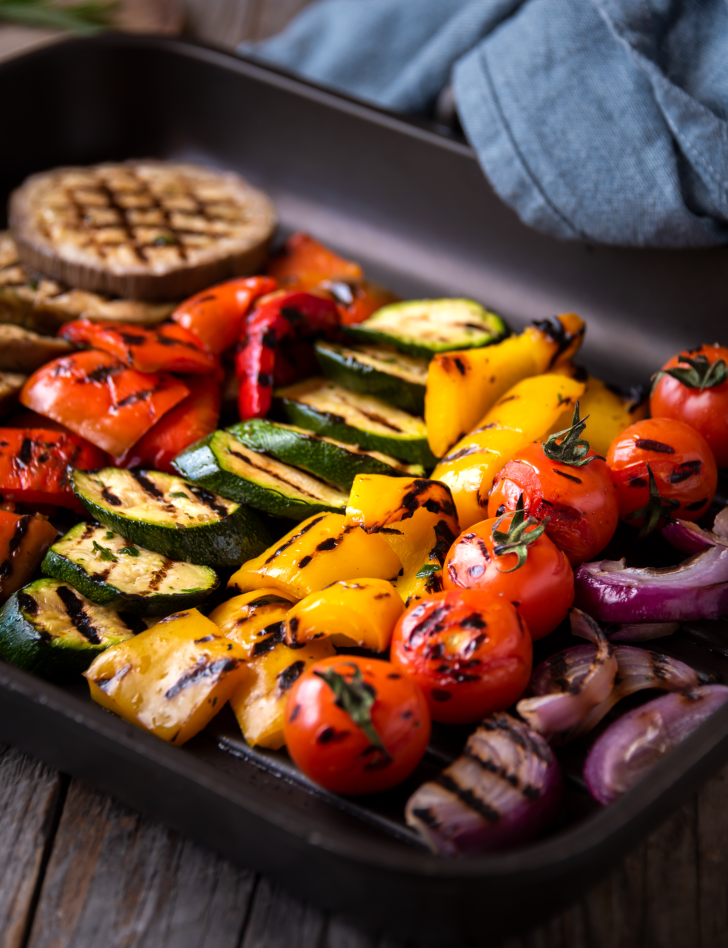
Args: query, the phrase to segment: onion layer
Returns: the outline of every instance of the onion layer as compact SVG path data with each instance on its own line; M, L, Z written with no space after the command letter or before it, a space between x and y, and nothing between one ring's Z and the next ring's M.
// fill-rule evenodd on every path
M674 634L681 627L679 622L658 622L653 623L625 623L611 629L608 634L611 642L636 642L665 637Z
M678 519L668 522L660 533L674 548L691 555L706 550L713 546L728 546L728 540L714 531L705 530L693 522ZM725 510L716 517L716 524L720 527L720 518Z

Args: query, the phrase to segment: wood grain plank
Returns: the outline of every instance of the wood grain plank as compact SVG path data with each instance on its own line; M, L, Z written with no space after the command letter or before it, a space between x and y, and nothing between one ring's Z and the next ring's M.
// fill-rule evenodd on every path
M324 914L312 906L294 899L278 886L271 883L264 879L260 879L256 888L248 924L242 944L242 948L321 948L326 926L326 920Z
M237 948L248 911L254 878L251 874L202 849L158 823L149 820L74 780L70 787L43 884L28 944L35 948Z
M727 766L701 790L697 798L697 810L698 822L697 831L700 927L701 948L724 948L728 939L728 768Z
M0 745L0 870L0 945L4 948L18 948L23 944L29 923L40 875L55 828L64 790L64 783L58 774L16 750Z

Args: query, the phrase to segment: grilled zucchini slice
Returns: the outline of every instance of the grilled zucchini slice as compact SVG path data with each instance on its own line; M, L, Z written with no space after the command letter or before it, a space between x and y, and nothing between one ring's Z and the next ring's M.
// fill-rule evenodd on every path
M137 545L176 560L186 560L197 565L220 566L237 565L265 549L271 543L271 534L263 518L250 508L217 495L199 484L192 484L177 476L154 471L106 468L90 472L73 471L72 486L75 494L94 519Z
M389 404L415 415L423 415L428 364L427 360L405 355L383 347L366 346L351 348L329 343L316 344L316 354L321 370L326 377L348 389L376 397Z
M175 468L191 481L230 499L245 503L271 514L295 520L302 520L320 512L344 512L348 499L348 495L303 471L247 447L229 431L217 431L184 451L174 461Z
M430 468L437 463L428 446L424 419L413 416L371 397L352 392L323 378L315 378L276 392L281 404L289 420L294 424L330 438L357 445L367 450L383 452L402 461Z
M378 452L368 452L355 445L345 443L293 426L262 419L252 419L231 426L227 429L245 446L302 469L349 492L357 474L380 474L416 477L423 475L422 465L408 465Z
M13 595L0 610L0 657L17 667L54 681L68 681L84 671L98 654L146 629L146 624L142 618L118 613L91 602L68 584L53 578L42 578L28 585Z
M69 583L94 603L116 610L147 615L166 615L195 606L218 586L218 577L210 567L170 559L165 556L134 545L109 529L95 524L79 523L48 550L41 567L44 574Z
M346 336L358 342L390 345L409 355L430 359L438 352L480 347L492 344L508 335L508 329L503 319L473 300L458 298L409 301L391 304L379 310L361 324L343 327Z

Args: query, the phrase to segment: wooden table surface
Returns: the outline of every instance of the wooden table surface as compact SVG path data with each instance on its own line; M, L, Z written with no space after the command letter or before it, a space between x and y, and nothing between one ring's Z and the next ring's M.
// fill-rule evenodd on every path
M86 785L54 771L14 749L0 747L0 948L263 948L396 948L388 939L373 939L295 899L263 878L238 867ZM728 945L728 765L663 826L634 848L619 866L567 909L529 932L509 938L498 948L718 948ZM259 38L276 33L309 0L188 0L180 7L171 0L122 0L121 15L125 28L176 32L185 18L187 30L209 43L230 47L245 38ZM52 34L0 25L0 58L52 38Z

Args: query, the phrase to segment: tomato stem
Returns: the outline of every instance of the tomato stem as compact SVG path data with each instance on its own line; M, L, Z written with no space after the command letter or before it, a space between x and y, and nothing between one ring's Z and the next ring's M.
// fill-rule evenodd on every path
M550 518L546 518L542 523L535 518L525 518L524 507L524 496L521 492L510 524L506 532L498 530L504 517L498 518L492 528L492 535L494 542L493 552L499 557L514 552L518 558L517 564L511 570L500 570L506 573L512 572L522 567L527 560L528 546L542 535ZM530 532L526 533L527 528L535 526Z
M625 520L634 520L644 517L644 521L637 538L641 539L653 533L661 519L669 518L673 510L679 508L680 504L678 500L662 497L659 493L657 483L648 461L647 466L649 485L649 497L647 505L625 516Z
M336 703L365 734L372 744L387 760L392 760L372 722L371 709L376 697L376 691L372 686L364 681L360 668L354 662L346 664L352 669L351 679L347 680L344 676L332 669L317 670L313 673L322 679L331 689L336 697Z
M589 442L580 437L585 428L588 415L580 420L579 413L579 403L577 400L572 421L572 425L568 428L550 435L543 445L544 453L550 460L573 466L584 466L596 459L604 460L603 456L595 455L587 456L590 448ZM559 443L556 438L563 438Z
M700 354L692 358L685 354L681 354L678 360L682 363L687 363L691 368L684 368L678 367L662 370L655 375L654 380L655 387L662 375L668 375L674 378L689 388L698 389L701 393L707 388L715 387L724 383L728 377L728 368L724 359L719 359L711 364L705 355Z

